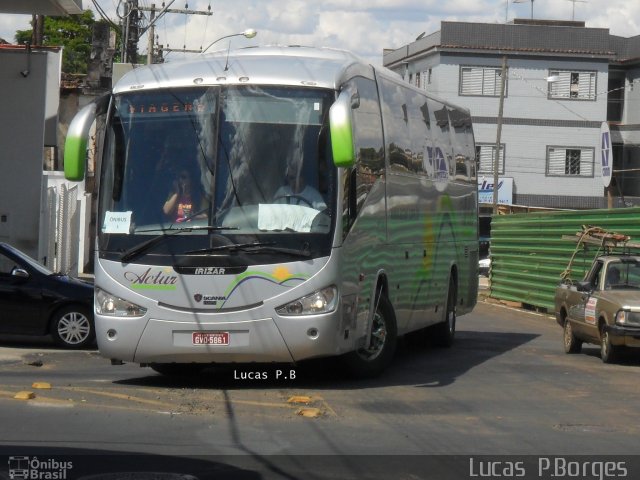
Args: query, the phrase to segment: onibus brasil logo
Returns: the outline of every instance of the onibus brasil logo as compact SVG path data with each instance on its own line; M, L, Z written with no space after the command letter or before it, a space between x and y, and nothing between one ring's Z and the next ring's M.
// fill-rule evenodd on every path
M39 480L67 480L69 470L73 469L73 465L71 461L61 461L49 458L45 459L38 459L38 457L20 456L9 456L8 463L9 475L10 479Z

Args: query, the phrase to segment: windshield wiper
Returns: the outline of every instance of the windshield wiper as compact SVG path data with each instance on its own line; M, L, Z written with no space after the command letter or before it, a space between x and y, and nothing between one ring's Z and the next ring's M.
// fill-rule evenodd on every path
M156 236L137 245L123 252L120 258L120 262L127 263L135 257L159 243L172 236L186 232L199 231L211 231L232 230L236 230L238 227L212 226L196 226L194 227L185 227L177 229L173 228L169 229L162 229L142 230L136 233L158 232L162 232L163 235Z
M280 253L305 258L311 257L311 253L308 248L308 247L302 250L274 246L276 242L253 242L251 243L233 244L223 245L202 249L185 252L185 254L202 254L225 250L231 252L238 251L242 251L246 253Z

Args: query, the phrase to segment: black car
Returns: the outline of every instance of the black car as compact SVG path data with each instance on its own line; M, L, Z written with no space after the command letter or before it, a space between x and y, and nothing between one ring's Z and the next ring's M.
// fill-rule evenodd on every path
M66 348L80 348L92 344L95 339L95 330L93 316L93 284L52 272L19 250L5 243L0 242L0 333L7 334L34 335L51 335L56 343Z

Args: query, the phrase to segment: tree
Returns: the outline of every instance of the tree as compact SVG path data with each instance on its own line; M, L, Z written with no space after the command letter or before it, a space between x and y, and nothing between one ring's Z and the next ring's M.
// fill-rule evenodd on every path
M87 73L87 68L92 46L92 27L95 22L92 10L87 10L79 15L70 15L66 17L44 17L43 46L64 46L63 52L62 69L65 73ZM33 29L16 31L15 40L18 44L30 43L32 37Z

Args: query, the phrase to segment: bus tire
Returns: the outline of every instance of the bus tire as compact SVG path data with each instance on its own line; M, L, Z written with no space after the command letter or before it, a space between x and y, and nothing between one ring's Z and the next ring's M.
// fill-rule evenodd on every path
M367 348L362 347L344 356L345 367L352 376L359 378L371 378L379 376L390 363L395 353L397 342L397 329L396 320L392 305L385 295L381 294L374 313L371 328L370 342Z
M433 339L436 346L441 347L448 348L452 346L455 337L456 321L457 288L457 286L453 274L450 278L447 297L447 303L445 317L445 321L436 325L434 328L434 335Z

